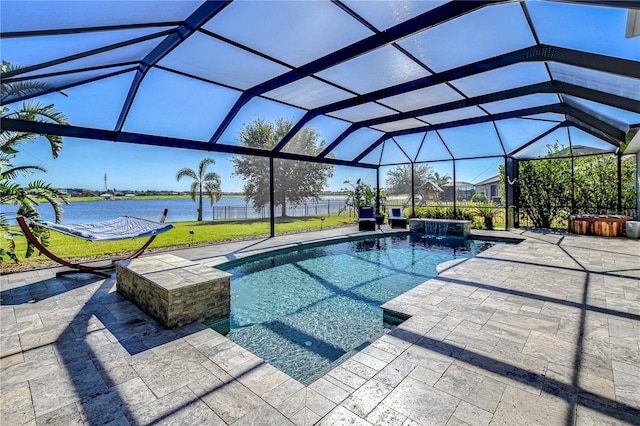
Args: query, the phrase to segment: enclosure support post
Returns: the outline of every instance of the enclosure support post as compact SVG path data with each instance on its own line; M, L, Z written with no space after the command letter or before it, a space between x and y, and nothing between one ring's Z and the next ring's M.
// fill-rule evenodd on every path
M617 178L618 176L617 185L617 214L623 214L622 209L622 152L619 150L617 154Z
M275 237L275 201L274 178L274 158L269 156L269 176L270 184L269 188L270 192L270 237Z
M508 161L506 155L504 158L504 173L503 178L505 191L504 195L505 215L505 230L509 230L509 203L510 199L509 194L509 190L508 167Z
M453 159L453 208L453 215L455 219L457 217L456 204L457 193L456 188L456 161L457 160Z
M505 191L513 207L513 215L512 226L515 228L519 228L519 190L518 161L512 157L506 159L505 176L507 180L508 186L505 186Z
M412 160L411 165L411 206L412 204L411 213L411 217L415 217L415 188L414 167L414 163Z
M376 214L381 214L380 207L380 171L378 166L376 169Z
M575 169L573 152L571 149L571 181L570 185L571 193L571 212L570 212L572 215L576 213L575 192L574 169Z
M640 220L640 150L639 152L635 154L636 172L636 180L635 184L636 190L636 206L637 210L636 215L636 220Z

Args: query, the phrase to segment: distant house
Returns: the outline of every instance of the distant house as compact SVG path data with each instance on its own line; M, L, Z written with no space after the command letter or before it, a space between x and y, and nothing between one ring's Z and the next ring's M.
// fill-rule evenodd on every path
M471 183L463 181L457 181L455 184L456 197L455 198L458 201L469 201L475 192L475 186ZM443 190L442 199L444 201L454 201L454 184L452 183L448 183L441 186Z
M420 201L423 205L429 202L436 202L441 200L441 196L444 192L442 188L432 181L428 181L426 185L422 187L417 187L415 192L419 195Z
M593 147L589 147L581 145L573 145L572 147L573 155L577 156L579 155L600 154L604 154L610 152L606 150L598 148ZM568 156L571 154L568 147L559 151L559 156Z
M500 176L496 175L475 184L475 192L477 193L484 194L488 202L489 201L499 203L502 201L502 195L500 189Z

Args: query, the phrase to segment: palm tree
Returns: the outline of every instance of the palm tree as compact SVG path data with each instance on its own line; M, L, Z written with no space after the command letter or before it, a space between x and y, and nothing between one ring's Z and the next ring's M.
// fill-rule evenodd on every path
M183 177L188 177L193 179L190 190L192 201L196 199L197 194L199 198L199 204L197 221L202 221L202 203L203 193L206 193L211 199L211 206L214 202L214 197L217 202L221 196L221 178L216 172L206 172L207 166L215 164L215 160L211 158L205 158L199 163L197 172L189 168L183 168L178 171L176 176L177 182Z
M12 110L8 107L3 105L0 113L1 118L6 118L68 125L67 117L61 112L55 109L54 105L44 105L38 102L24 102L17 108ZM8 131L3 130L0 134L0 151L6 154L16 154L18 151L14 148L21 144L34 141L40 137L45 137L50 144L53 158L57 158L62 147L62 136ZM2 101L4 101L12 96L39 92L46 88L41 82L27 80L13 83L4 83L0 84ZM20 68L5 61L3 61L0 67L0 72L4 73ZM66 96L63 92L58 92L60 93Z
M451 182L452 179L450 175L446 174L440 175L437 171L433 173L433 178L436 184L441 187Z
M18 205L17 214L33 220L39 220L40 216L37 207L43 199L50 204L54 212L56 224L62 220L63 211L60 203L68 203L68 194L40 180L32 181L25 187L13 181L19 176L26 176L36 171L47 172L43 166L15 166L10 162L15 156L2 153L0 157L0 203L10 203ZM3 232L2 239L7 241L7 248L0 247L0 263L5 255L17 262L17 257L15 253L15 237L21 235L12 229L7 218L4 214L0 214L0 228ZM49 234L44 228L34 227L33 232L43 245L47 246ZM25 257L29 257L34 251L34 246L27 240L27 249Z
M40 218L37 207L42 199L48 202L53 208L56 222L60 222L63 214L61 203L68 203L68 194L40 180L36 180L23 187L15 181L19 176L27 176L37 171L46 172L45 167L34 165L14 166L13 160L18 152L17 147L24 143L33 142L41 137L45 137L49 142L53 158L57 158L62 147L62 140L60 136L8 131L2 130L0 134L0 203L16 204L18 207L17 214L35 220ZM44 105L38 102L24 102L14 109L3 105L0 110L0 117L60 124L68 124L66 116L51 105ZM39 92L46 88L41 82L27 81L3 83L0 85L2 100L11 102L11 96L16 96ZM0 247L0 264L5 255L17 262L14 237L21 234L15 233L10 227L8 218L4 214L0 214L0 225L1 239L8 241L7 248ZM33 230L44 246L48 244L48 232L40 228ZM3 60L0 70L3 73L19 68ZM26 257L30 256L35 248L28 242L27 247Z

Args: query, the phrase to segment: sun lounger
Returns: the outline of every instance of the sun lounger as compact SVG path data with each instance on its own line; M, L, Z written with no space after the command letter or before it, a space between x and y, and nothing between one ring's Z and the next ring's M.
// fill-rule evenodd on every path
M359 206L359 231L368 230L376 230L376 224L373 207L369 206Z
M407 220L402 213L402 208L398 207L389 207L389 224L391 228L402 228L406 229L407 224Z

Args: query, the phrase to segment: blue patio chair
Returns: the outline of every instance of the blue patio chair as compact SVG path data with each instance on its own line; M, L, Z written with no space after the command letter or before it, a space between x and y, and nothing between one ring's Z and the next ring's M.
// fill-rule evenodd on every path
M373 207L369 206L359 206L359 231L368 230L376 230L376 223L374 215L374 211Z
M398 207L389 207L389 224L391 228L401 228L406 229L407 219L403 216L402 212L402 208Z

